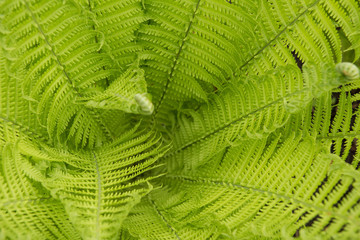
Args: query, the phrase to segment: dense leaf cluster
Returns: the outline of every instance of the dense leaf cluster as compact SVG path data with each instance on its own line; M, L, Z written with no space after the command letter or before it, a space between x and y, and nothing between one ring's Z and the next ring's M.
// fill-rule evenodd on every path
M360 0L99 0L0 0L0 239L245 239L360 239L360 158L357 139L360 135L359 87L360 29Z

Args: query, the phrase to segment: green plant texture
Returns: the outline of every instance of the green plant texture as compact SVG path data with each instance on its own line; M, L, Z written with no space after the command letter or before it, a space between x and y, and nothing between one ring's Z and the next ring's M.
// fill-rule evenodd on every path
M295 239L360 239L360 106L360 0L0 0L0 239L40 240L61 239L77 240L140 239L156 240Z

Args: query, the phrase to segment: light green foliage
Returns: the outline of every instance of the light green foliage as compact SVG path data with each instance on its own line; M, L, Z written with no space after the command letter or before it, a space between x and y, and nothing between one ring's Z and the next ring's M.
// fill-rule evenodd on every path
M306 229L310 235L321 235L324 229L332 218L334 222L325 234L337 234L338 229L346 224L348 230L341 235L360 236L358 209L352 209L359 197L359 186L353 185L354 179L360 177L359 173L349 166L345 171L342 165L337 167L331 160L334 156L322 151L320 145L315 145L313 139L290 136L284 141L280 138L274 138L270 143L265 139L259 139L239 141L236 145L230 146L208 159L208 163L194 171L180 170L175 170L168 173L161 182L167 187L151 192L147 201L135 207L133 212L129 217L128 226L131 232L135 224L135 233L146 239L156 239L157 232L148 230L150 225L156 225L175 239L175 234L180 239L205 239L221 235L238 239L259 235L264 237L285 238L292 236L297 229L301 229L312 220L316 218L316 222ZM344 200L340 198L348 190L350 186L354 187ZM192 226L198 227L197 237L191 237L194 233L194 228L188 228ZM165 218L172 229L165 227L161 218ZM157 218L146 215L152 215L155 208L158 212Z
M0 239L200 239L360 239L360 157L359 153L360 121L359 113L360 2L355 0L120 0L0 0Z
M30 157L31 161L27 164L33 166L27 169L29 176L42 183L44 187L48 189L53 197L60 200L64 205L69 217L84 238L89 239L93 238L97 239L104 238L112 239L117 237L123 220L134 205L140 201L141 197L151 191L152 187L148 181L157 176L136 178L140 175L156 167L155 162L162 154L164 149L161 149L161 145L157 146L160 140L159 136L153 136L152 132L140 135L133 129L114 142L92 151L66 152L43 145L36 146L26 143L19 143L21 152Z
M121 76L109 85L107 89L103 91L95 89L89 89L88 97L78 97L76 101L80 104L83 104L87 107L91 108L108 109L115 109L130 113L142 113L141 104L138 103L137 98L138 96L142 96L147 99L147 95L146 82L144 78L144 71L136 67L129 67Z

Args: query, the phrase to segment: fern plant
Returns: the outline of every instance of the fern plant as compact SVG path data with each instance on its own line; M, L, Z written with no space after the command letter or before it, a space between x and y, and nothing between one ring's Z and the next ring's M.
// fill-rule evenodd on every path
M358 149L360 130L359 110L360 4L358 0L131 0L0 0L0 239L278 239L360 239L360 157Z

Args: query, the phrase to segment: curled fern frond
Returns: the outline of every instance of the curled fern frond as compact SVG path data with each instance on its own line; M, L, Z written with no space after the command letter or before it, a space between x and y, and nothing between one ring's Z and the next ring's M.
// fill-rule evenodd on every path
M347 62L341 62L343 63L339 63L336 65L336 69L343 75L347 78L351 80L357 79L360 78L360 71L358 67L355 64Z
M83 104L87 107L91 108L117 110L121 110L125 112L132 113L138 113L146 115L150 115L153 110L153 106L148 96L147 91L146 82L144 78L144 70L132 66L127 69L121 76L112 83L110 85L106 90L102 91L103 90L92 91L96 93L92 93L89 89L89 97L79 97L76 99L76 103Z

